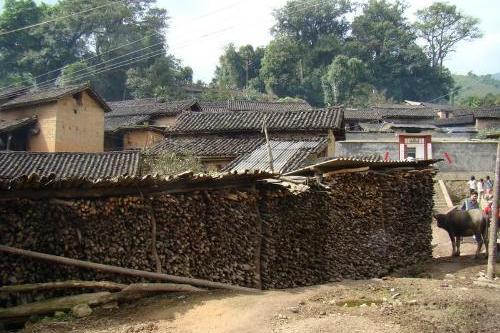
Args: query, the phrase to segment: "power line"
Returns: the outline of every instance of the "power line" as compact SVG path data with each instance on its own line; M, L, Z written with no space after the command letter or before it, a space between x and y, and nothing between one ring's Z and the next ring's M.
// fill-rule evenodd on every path
M124 62L139 58L132 58L127 60L111 65L112 67L105 69L92 73L86 73L82 76L78 76L74 79L81 78L88 76L92 76L101 73L109 71L109 70L125 66L125 65L137 62L138 61L134 61L127 63ZM313 5L309 6L304 5L300 6L300 10L293 11L294 13L298 13L308 9L316 7L324 3L328 2L328 0L320 0ZM152 45L114 58L109 59L103 62L96 64L90 67L95 67L107 62L110 62L118 58L147 49L153 46ZM56 81L57 78L48 80L42 82L37 85L40 88L48 87L52 84L48 82ZM232 27L224 28L217 32L209 34L204 34L198 38L204 38L214 34L229 30L235 26L230 26ZM115 48L113 50L119 49L124 46L132 44L144 39L148 37L143 38L123 45ZM219 11L226 9L229 7L233 7L237 4L241 3L241 1L230 6L226 6ZM103 54L100 54L84 60L81 60L81 62L95 58ZM56 71L60 69L57 69L38 76L36 77L40 77L49 73ZM118 64L122 64L123 62L124 64L117 67L113 67ZM204 16L212 15L218 11L215 11L210 14ZM83 69L76 72L81 72L87 70ZM140 57L139 56L140 60L146 60ZM154 45L163 44L164 43L158 43ZM105 52L108 53L112 51L112 50ZM198 39L193 39L194 42ZM16 95L13 93L9 95ZM59 68L62 69L66 66ZM156 54L152 56L154 56L160 54ZM146 58L151 58L151 56ZM6 89L9 87L7 85ZM8 96L9 94L4 95ZM185 46L189 44L183 45Z
M1 32L0 30L0 36L2 36L16 32L25 30L50 23L56 22L56 21L71 17L80 15L89 12L102 8L118 3L123 2L123 0L119 0L117 1L111 2L106 4L95 7L75 13L70 14L58 17L57 17L53 19L38 23L7 31Z

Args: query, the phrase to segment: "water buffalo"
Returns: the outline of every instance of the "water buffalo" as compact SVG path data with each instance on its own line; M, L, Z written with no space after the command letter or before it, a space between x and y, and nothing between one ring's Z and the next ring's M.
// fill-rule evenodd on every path
M464 236L470 236L475 235L477 243L477 248L475 256L477 258L484 242L487 252L488 250L487 245L488 235L487 237L488 217L479 209L473 209L466 211L456 209L443 214L433 215L437 221L437 226L444 229L448 232L452 245L452 256L460 256L460 238Z

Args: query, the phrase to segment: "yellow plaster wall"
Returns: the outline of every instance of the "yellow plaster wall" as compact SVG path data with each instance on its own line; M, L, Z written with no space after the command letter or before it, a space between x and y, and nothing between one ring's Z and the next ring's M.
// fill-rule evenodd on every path
M154 120L152 124L152 125L160 127L171 127L175 126L177 118L177 116L162 116L164 117L159 117L155 119Z
M145 129L138 129L134 130L128 130L123 133L123 150L138 149L143 149L151 146L163 140L164 136L160 133L153 131Z
M104 151L104 109L86 92L82 92L81 104L72 96L67 96L57 102L55 106L57 113L56 151L61 152L100 152Z
M36 128L38 129L38 133L32 135L28 135L28 150L36 152L56 152L56 103L47 104L36 106L28 106L28 107L5 111L0 111L0 120L11 121L29 117L37 116L38 120Z

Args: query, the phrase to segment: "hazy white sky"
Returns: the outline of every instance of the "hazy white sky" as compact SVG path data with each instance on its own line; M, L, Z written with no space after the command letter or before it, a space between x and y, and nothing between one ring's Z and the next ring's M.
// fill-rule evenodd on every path
M223 50L224 46L231 42L237 45L250 44L257 46L262 46L267 44L271 38L269 31L273 23L272 10L285 4L287 0L219 0L215 1L203 0L157 0L158 6L167 9L171 18L168 34L168 41L171 53L182 60L184 65L189 65L194 69L194 80L200 79L207 82L211 80L219 57ZM470 71L479 74L500 73L500 25L498 21L498 15L500 11L500 0L449 0L468 15L478 17L481 21L480 25L484 35L482 39L471 42L464 42L458 45L457 52L451 55L446 63L453 73L464 74ZM406 0L411 5L407 13L409 18L413 20L415 11L431 4L433 0ZM44 0L50 3L57 2L54 0ZM0 7L4 1L0 0Z

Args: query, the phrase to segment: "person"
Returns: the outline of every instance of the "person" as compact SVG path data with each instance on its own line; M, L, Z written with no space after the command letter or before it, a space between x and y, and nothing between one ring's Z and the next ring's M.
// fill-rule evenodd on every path
M471 195L472 193L473 192L477 192L477 183L475 179L475 176L471 176L471 177L468 183L470 191Z
M482 178L477 182L477 186L478 198L479 202L483 202L482 201L484 198L484 181Z
M466 211L468 210L475 209L479 209L478 195L476 191L471 191L471 193L470 198L465 199L461 208L461 209Z
M486 176L486 179L484 185L485 191L485 195L487 199L490 199L492 197L493 193L492 194L493 188L493 182L490 178L490 176Z
M473 209L479 209L478 195L476 191L471 190L471 193L470 198L465 199L463 204L461 208L461 210L463 210L467 211ZM477 242L475 235L473 237L474 242ZM463 237L461 237L460 240L461 244L463 241Z

